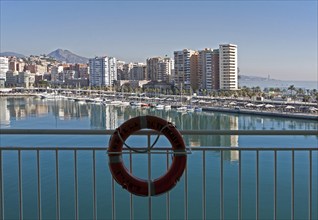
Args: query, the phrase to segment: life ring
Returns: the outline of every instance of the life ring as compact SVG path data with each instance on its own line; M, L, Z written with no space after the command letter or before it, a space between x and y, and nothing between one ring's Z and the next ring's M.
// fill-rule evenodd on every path
M174 125L161 118L154 116L141 116L139 117L131 118L118 127L110 139L108 148L109 166L113 177L119 185L131 193L139 196L160 195L172 189L177 183L185 170L187 158L186 153L185 144L181 135ZM164 135L168 139L171 144L174 155L171 165L167 172L159 178L150 181L138 178L132 175L123 163L121 152L125 141L129 136L135 132L146 128L158 131ZM149 194L148 188L150 188L150 192Z

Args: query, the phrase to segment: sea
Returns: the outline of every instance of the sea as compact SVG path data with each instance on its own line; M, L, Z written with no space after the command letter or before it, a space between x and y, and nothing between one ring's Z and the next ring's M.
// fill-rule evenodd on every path
M280 80L270 79L255 77L257 78L252 78L244 77L243 79L239 79L239 83L238 81L240 87L246 86L247 87L255 87L259 86L262 89L269 88L273 88L288 89L289 86L294 85L296 89L300 88L306 91L307 89L312 90L314 89L318 90L318 81L298 81Z
M274 117L211 112L188 113L169 110L144 109L128 106L108 106L93 104L83 104L67 100L49 100L32 97L15 98L9 97L0 97L0 115L1 129L115 129L130 118L143 115L155 115L173 123L181 130L318 130L318 121ZM189 150L205 146L212 149L205 152L193 150L188 154L187 170L176 186L170 191L169 196L163 195L153 197L151 203L153 219L166 219L168 212L170 219L203 219L202 207L206 207L206 219L220 219L221 215L220 189L221 185L221 153L217 150L213 150L213 146L242 147L317 147L318 136L208 136L188 135L183 138ZM131 215L136 219L149 219L148 198L132 196L113 180L108 167L107 148L110 135L83 136L63 135L0 135L0 146L31 147L101 147L105 150L96 151L94 164L92 151L82 150L77 151L77 169L78 215L79 219L94 219L93 203L93 163L96 168L96 219L129 219ZM238 170L240 161L242 169L241 219L256 219L256 151L242 152L240 160L237 151L223 152L223 160L224 219L238 219ZM4 219L19 219L19 211L18 152L3 149L1 157ZM60 219L74 219L76 215L75 210L76 201L74 163L74 151L59 151L58 156ZM41 214L43 219L56 219L56 156L54 151L40 152ZM23 215L24 219L37 219L37 170L36 151L21 151ZM261 151L259 155L259 219L274 219L274 153ZM277 152L277 219L290 219L293 212L291 202L292 173L291 152ZM295 152L295 207L294 211L295 219L309 219L309 152ZM312 151L312 218L318 220L318 180L318 151ZM167 171L166 161L171 162L170 155L153 154L151 158L152 178L157 178ZM147 165L147 155L135 153L132 157L132 169L133 175L146 179L148 174ZM145 137L129 137L126 143L134 147L146 146L147 141ZM167 141L165 137L160 137L155 147L167 147ZM129 156L125 155L124 164L129 168ZM203 196L203 185L206 185L206 192ZM111 189L113 183L115 189L113 196ZM130 210L130 201L132 201L133 210ZM111 203L114 195L115 201Z

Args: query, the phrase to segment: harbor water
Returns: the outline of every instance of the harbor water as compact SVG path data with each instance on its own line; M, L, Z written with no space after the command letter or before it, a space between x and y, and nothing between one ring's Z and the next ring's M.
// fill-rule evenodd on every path
M49 100L32 97L16 98L0 97L0 113L1 129L114 129L130 118L143 115L155 115L173 123L179 130L318 130L318 121L306 120L212 112L179 112L174 109L168 110L159 110L148 108L81 103L67 100ZM105 150L96 151L95 160L96 167L97 219L112 219L111 189L112 178L108 168L107 148L109 139L107 135L86 136L60 135L0 135L0 146L31 147L104 147ZM213 136L185 135L184 139L187 147L192 148L220 146L243 147L317 147L318 136L237 136L233 135ZM5 219L19 219L18 172L18 153L10 151L2 151L4 213ZM75 219L74 165L74 151L60 151L59 155L60 215L61 219ZM92 175L93 152L84 150L77 153L78 189L78 213L80 219L93 219ZM56 219L55 158L55 151L40 152L42 219ZM21 151L22 163L23 213L25 219L37 219L37 192L36 151ZM224 219L238 219L238 151L226 151L223 156L224 182ZM211 219L220 219L220 151L206 151L205 159L206 169L206 218ZM202 174L203 152L193 151L188 156L187 174L188 178L188 219L202 219ZM291 152L277 152L277 219L289 219L291 215ZM260 174L259 215L260 219L272 219L274 194L273 183L274 152L260 152L259 159ZM242 152L240 160L242 168L242 219L255 219L255 193L256 189L255 172L256 152ZM308 218L309 152L295 152L295 219ZM184 219L184 193L185 181L184 176L170 193L170 219ZM115 184L116 202L116 219L130 219L129 204L130 194ZM315 150L312 155L312 210L313 220L318 218L318 177L318 154ZM133 196L134 219L148 219L148 198ZM147 155L133 154L133 175L147 179ZM152 215L154 219L166 219L166 195L152 198ZM152 157L152 178L156 178L166 172L166 155L154 155ZM139 147L147 146L147 138L142 136L129 137L127 143L132 146ZM155 147L168 147L168 140L161 136ZM126 154L123 158L127 167L129 162Z

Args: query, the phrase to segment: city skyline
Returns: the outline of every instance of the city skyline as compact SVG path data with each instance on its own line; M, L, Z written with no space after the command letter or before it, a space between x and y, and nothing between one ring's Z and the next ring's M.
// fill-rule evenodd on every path
M57 1L44 2L32 1L1 1L1 52L10 51L30 55L46 54L58 48L67 49L81 56L91 58L97 56L113 56L120 60L128 62L145 62L147 58L167 55L173 58L173 51L185 49L200 50L207 48L217 48L220 43L232 43L239 46L238 65L241 74L275 78L280 79L317 81L317 1L307 1L252 2L244 1L237 2L201 1L197 2L185 1L153 1L149 2L141 1L121 1L117 2L109 1L103 2L69 1L65 2Z

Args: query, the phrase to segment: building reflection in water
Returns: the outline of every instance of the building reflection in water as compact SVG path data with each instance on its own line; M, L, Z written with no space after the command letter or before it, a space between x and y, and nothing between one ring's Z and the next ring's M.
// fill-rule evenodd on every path
M0 127L10 127L10 113L7 107L8 103L7 104L7 99L4 97L0 97Z
M302 120L296 121L292 119L256 116L248 115L240 116L235 114L231 114L210 112L192 113L178 112L172 109L171 111L157 110L152 108L144 109L131 107L117 106L108 106L93 104L82 104L68 100L52 100L40 99L32 97L14 98L1 97L0 114L1 126L10 126L12 121L24 119L27 117L44 117L53 116L59 120L88 120L89 124L89 128L96 129L115 129L125 121L133 117L144 115L154 115L165 119L175 124L178 129L183 130L236 130L240 129L244 130L281 129L318 129L318 124L315 122ZM186 145L191 147L202 146L206 146L210 147L217 146L226 146L235 147L239 145L237 135L208 135L204 136L196 135L188 135L184 137ZM238 151L224 151L224 158L228 160L234 161L238 159Z

